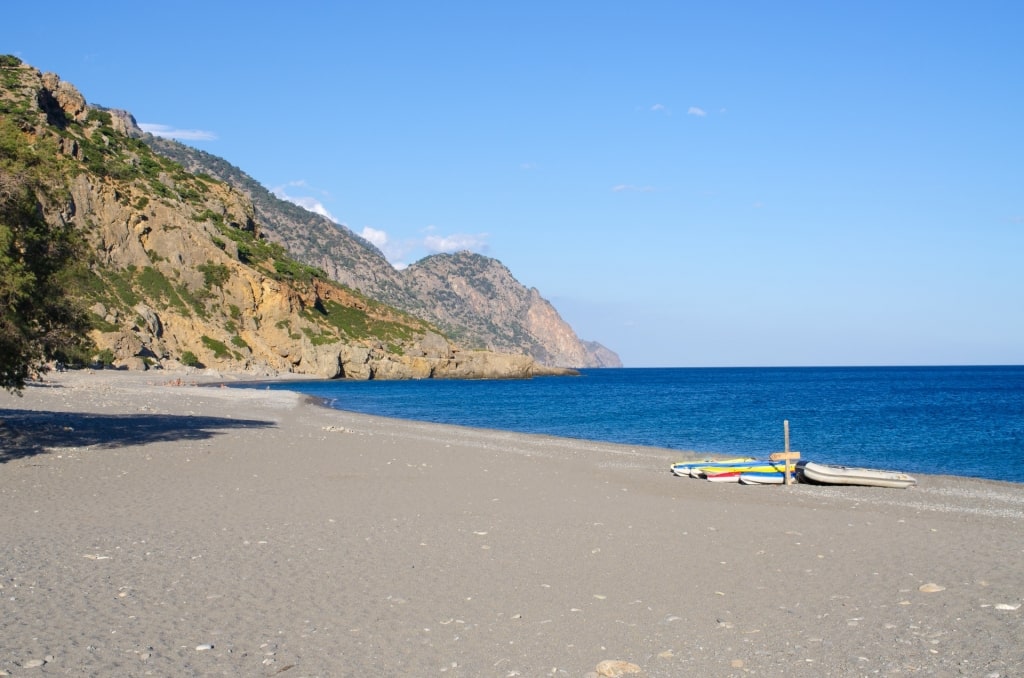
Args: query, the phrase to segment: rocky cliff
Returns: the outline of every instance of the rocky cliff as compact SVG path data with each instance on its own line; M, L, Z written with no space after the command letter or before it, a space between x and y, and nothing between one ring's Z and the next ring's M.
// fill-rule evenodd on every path
M129 113L111 110L124 132L142 140L161 155L172 159L194 172L201 172L229 183L252 200L257 218L269 239L281 243L302 262L322 269L333 279L436 325L465 345L501 352L524 353L544 365L578 367L622 367L618 355L596 342L583 342L538 290L524 287L503 264L491 258L466 252L428 257L398 272L377 248L344 226L278 198L241 170L217 156L143 132Z
M526 377L536 374L566 373L541 366L528 356L460 349L431 324L329 279L323 270L295 261L280 244L267 240L252 202L236 189L210 176L187 172L181 165L153 153L148 146L124 134L123 119L87 105L84 97L69 83L8 59L0 70L0 135L13 152L9 171L45 162L51 187L37 198L45 218L75 226L93 254L86 273L77 283L93 314L95 340L101 356L117 365L141 369L185 364L271 375L282 372L347 378Z
M588 348L548 301L534 288L527 288L517 281L507 267L495 259L468 252L432 255L401 271L408 286L434 302L421 308L421 315L459 340L482 349L529 354L544 364L587 367L602 366L622 366L615 355L601 356L599 348Z

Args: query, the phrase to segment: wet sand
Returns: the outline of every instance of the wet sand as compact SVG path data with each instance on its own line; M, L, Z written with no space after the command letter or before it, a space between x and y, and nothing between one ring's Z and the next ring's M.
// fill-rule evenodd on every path
M151 676L806 676L1022 676L1024 664L1024 485L924 475L913 489L715 484L673 477L668 466L689 456L670 451L387 419L323 409L296 393L201 386L218 376L109 372L52 374L19 397L0 392L0 675Z

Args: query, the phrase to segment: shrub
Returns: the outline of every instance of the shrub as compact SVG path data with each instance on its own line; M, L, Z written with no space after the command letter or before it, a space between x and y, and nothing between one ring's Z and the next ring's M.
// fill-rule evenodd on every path
M203 345L213 352L215 358L220 359L231 355L231 352L226 345L222 342L205 335L204 334L201 338Z
M97 362L105 367L112 365L115 359L115 356L111 349L105 348L98 352L96 356L96 362Z
M231 278L231 271L226 265L209 262L198 266L197 269L204 274L204 284L207 290L213 287L223 288L223 285Z

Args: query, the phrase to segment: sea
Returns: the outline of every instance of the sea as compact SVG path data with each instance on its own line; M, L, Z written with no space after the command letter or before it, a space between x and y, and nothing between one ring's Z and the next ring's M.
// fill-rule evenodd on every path
M273 382L269 388L293 390L316 397L331 408L396 418L732 456L739 455L761 458L784 448L784 421L789 423L790 449L801 452L801 459L848 466L896 470L909 473L957 475L1024 483L1024 366L953 366L941 367L664 368L584 369L575 377L541 377L525 380L297 381Z

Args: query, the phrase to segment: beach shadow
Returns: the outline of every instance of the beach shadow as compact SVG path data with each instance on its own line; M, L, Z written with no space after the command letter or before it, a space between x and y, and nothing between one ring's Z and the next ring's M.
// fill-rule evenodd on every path
M56 412L10 409L0 409L0 464L18 459L46 453L52 448L79 448L108 449L159 442L208 440L231 429L252 428L269 428L277 425L271 421L217 417L146 414L105 414Z

